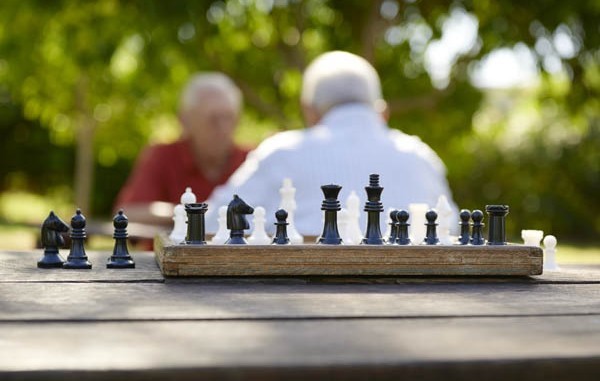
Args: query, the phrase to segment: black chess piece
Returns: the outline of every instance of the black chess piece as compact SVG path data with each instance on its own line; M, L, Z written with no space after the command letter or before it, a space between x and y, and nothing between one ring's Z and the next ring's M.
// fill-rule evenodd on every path
M438 216L436 210L430 209L425 215L427 221L426 226L426 236L424 239L423 243L427 245L435 245L439 244L439 240L437 236L436 228L438 224L436 222Z
M379 183L379 174L371 174L369 177L369 186L365 187L368 199L368 200L365 204L364 211L368 213L366 233L362 241L362 244L376 245L381 245L385 243L381 233L380 226L380 214L384 210L383 205L380 200L383 189Z
M113 237L115 241L113 251L113 255L107 260L107 268L135 268L135 263L129 253L127 244L128 238L127 225L128 227L128 219L121 208L113 219L114 232Z
M284 209L279 209L275 214L277 222L275 223L276 227L276 233L272 243L274 245L290 245L290 240L287 234L287 225L289 225L286 220L287 220L288 214Z
M59 247L63 247L65 243L64 239L60 233L69 231L69 226L51 211L42 224L41 231L41 241L44 248L44 253L42 258L37 263L37 268L63 268L64 260L59 253Z
M459 245L468 245L470 242L470 226L471 212L466 209L462 209L459 214L460 220L460 235L458 241Z
M485 240L483 237L483 227L486 225L482 222L485 214L480 210L474 210L471 216L473 222L472 227L472 235L470 241L471 245L481 245L485 244Z
M507 245L505 231L505 218L509 211L509 206L505 205L486 205L486 212L489 218L488 237L487 245Z
M398 232L399 225L398 214L398 210L392 210L389 215L391 222L389 223L390 227L390 235L387 239L387 244L392 245L393 245L397 244Z
M189 203L184 205L187 215L188 220L187 223L187 233L185 241L185 244L196 245L206 245L205 234L205 214L208 208L207 203Z
M92 265L89 261L85 251L84 244L86 237L86 220L80 209L76 209L76 213L71 220L71 232L70 236L71 240L71 249L66 261L63 265L63 268L68 269L91 269Z
M398 226L398 232L397 243L400 245L408 245L412 242L409 237L408 227L411 225L407 222L409 218L409 213L405 210L401 210L397 212Z
M238 195L234 195L233 200L229 203L227 211L227 227L230 231L230 237L224 244L248 244L244 236L244 230L249 229L249 224L245 215L252 214L255 210L243 201Z
M320 209L324 211L324 226L322 234L319 238L317 243L319 244L338 245L343 243L338 230L337 212L341 210L341 205L337 198L342 187L334 184L320 186L325 198Z

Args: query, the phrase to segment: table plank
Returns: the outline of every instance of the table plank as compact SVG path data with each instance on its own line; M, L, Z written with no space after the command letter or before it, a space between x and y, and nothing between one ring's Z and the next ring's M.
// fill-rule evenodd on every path
M145 376L154 379L289 379L306 379L308 374L313 379L364 379L378 375L388 379L410 376L422 379L482 379L513 379L516 375L528 380L593 379L600 367L600 318L596 316L577 317L539 317L452 319L342 320L213 322L58 323L34 325L19 323L0 323L0 353L11 353L0 357L0 379L51 375L58 379L78 379L82 374L88 379L111 377L111 371L129 372L129 379L141 379Z
M600 314L600 286L596 284L577 284L573 285L555 284L387 284L382 285L364 284L288 284L229 283L206 282L202 283L174 283L158 284L128 283L116 284L94 283L26 283L0 284L0 321L102 320L221 319L276 319L402 317L490 316L555 315L573 314L577 315Z

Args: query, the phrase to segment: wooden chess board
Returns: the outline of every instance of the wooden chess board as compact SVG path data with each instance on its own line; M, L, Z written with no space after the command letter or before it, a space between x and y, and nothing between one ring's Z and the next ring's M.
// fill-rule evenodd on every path
M419 245L400 246L345 245L336 246L311 244L297 245L193 245L177 244L171 241L165 233L156 236L154 244L157 262L164 276L182 277L203 276L526 276L543 274L543 251L537 247L518 245L494 246L467 246L455 245L449 246L437 245L433 246Z

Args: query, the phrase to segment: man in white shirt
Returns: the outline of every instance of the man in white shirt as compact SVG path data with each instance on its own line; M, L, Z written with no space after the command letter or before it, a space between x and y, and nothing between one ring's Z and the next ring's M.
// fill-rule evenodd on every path
M215 189L208 201L209 209L206 218L208 232L216 232L216 209L229 203L235 193L251 205L265 207L269 220L273 220L280 201L279 192L283 178L291 178L296 189L295 227L302 235L319 236L323 227L323 213L320 209L323 196L320 186L326 184L337 184L342 186L339 198L343 205L352 189L358 194L363 204L366 199L364 187L368 185L369 174L376 173L380 175L380 182L383 187L382 201L386 210L390 207L407 209L409 203L426 203L433 207L442 194L453 204L445 173L444 164L432 149L415 136L410 136L387 126L387 106L382 97L379 77L374 68L363 58L347 52L333 51L321 55L312 62L304 72L301 99L305 119L310 128L279 133L265 140L253 151L249 153L246 160L224 185ZM388 217L382 216L382 230ZM362 216L362 227L367 219Z

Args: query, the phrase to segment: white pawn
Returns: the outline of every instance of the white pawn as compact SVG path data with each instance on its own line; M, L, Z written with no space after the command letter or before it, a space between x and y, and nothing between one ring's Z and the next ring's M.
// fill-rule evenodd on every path
M224 244L229 237L229 231L227 228L227 212L228 206L221 206L218 210L218 216L217 220L218 224L218 229L216 233L213 237L210 242L212 244L218 244L216 245Z
M557 240L555 236L551 235L547 235L543 240L544 248L544 261L543 270L556 271L560 269L556 262L556 250Z
M521 236L524 242L525 247L526 246L531 246L540 247L540 243L544 235L543 231L539 230L522 230L521 232Z
M425 214L426 214L429 208L428 204L424 203L412 203L408 205L410 218L409 234L412 244L417 245L421 244L425 238L426 232L425 224L426 222Z
M344 208L343 208L337 213L338 228L342 241L344 244L348 244L348 241L351 240L348 236L348 211Z
M452 209L445 195L440 195L435 208L438 214L438 227L437 232L440 244L445 245L452 245L452 240L450 236L450 227L452 215Z
M360 227L360 200L358 196L355 191L351 191L350 195L347 197L346 202L347 219L346 222L346 234L347 238L344 241L345 244L355 245L359 244L362 240L363 236L362 231Z
M181 195L180 200L180 204L176 205L173 210L173 217L174 225L173 230L169 236L172 241L178 243L184 241L187 235L187 214L184 205L188 203L196 203L196 196L192 191L191 187L186 187L185 192Z
M287 222L287 233L290 240L291 244L304 244L304 237L296 230L295 226L294 217L297 206L295 199L296 188L293 187L292 180L288 178L284 178L282 186L279 191L280 193L281 199L279 207L280 209L284 209L288 213Z
M265 230L266 217L266 212L264 208L260 206L254 207L253 220L253 230L250 236L247 240L248 244L253 245L268 245L272 243L272 239L268 236Z

